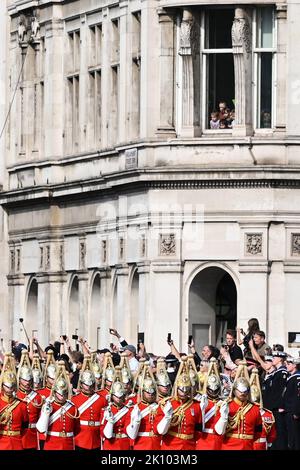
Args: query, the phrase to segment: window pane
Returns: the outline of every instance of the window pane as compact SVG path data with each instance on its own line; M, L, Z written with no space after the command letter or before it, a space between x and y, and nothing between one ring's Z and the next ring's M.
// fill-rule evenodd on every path
M233 22L234 16L234 10L228 9L224 9L222 10L211 10L206 13L206 23L205 28L206 34L205 47L210 49L221 48L232 48L231 30Z
M258 42L257 47L262 48L269 48L273 47L273 12L272 8L261 8L259 11L258 16L257 29L258 27L257 34Z
M260 110L259 108L260 117L259 115L260 128L271 128L271 122L272 100L272 53L260 53L260 75L259 79L260 85Z
M234 82L234 74L233 55L230 53L226 53L222 54L208 54L208 66L207 99L208 107L207 112L208 118L207 127L210 128L210 121L212 111L219 111L219 104L221 101L226 103L226 107L232 111L234 108L234 99L235 95Z

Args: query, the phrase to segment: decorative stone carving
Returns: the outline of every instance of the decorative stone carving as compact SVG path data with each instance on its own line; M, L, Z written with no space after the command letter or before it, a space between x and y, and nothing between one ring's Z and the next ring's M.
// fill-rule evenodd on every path
M160 238L160 255L165 256L175 255L176 253L176 245L175 234L170 234L162 235L161 233Z
M31 40L33 41L37 41L41 38L39 36L40 30L40 26L38 21L36 17L34 16L32 17L31 18Z
M232 44L233 48L241 48L247 52L247 53L251 53L251 31L249 22L247 16L238 16L239 14L237 11L242 9L236 9L236 16L235 16L232 27ZM238 51L233 51L236 52Z
M64 244L61 244L59 248L59 260L60 268L63 272L64 268Z
M44 253L44 250L42 246L40 248L40 269L43 269Z
M10 271L13 272L15 271L15 251L16 250L12 249L10 251Z
M85 240L81 240L83 241L80 241L80 269L85 269L86 265L86 244Z
M22 250L18 249L16 251L16 272L20 272L21 256L21 251Z
M18 34L18 39L20 44L24 43L26 40L27 29L26 24L27 23L26 18L24 15L21 15L19 19Z
M191 39L192 33L193 19L192 15L188 10L184 10L183 15L183 16L180 28L180 45L179 54L182 55L191 55L192 51Z
M50 269L50 245L47 245L46 248L46 253L45 268L46 270Z
M102 243L102 262L105 263L107 262L107 242L106 240L102 240L101 245Z
M124 239L122 236L119 240L119 258L121 261L124 257Z
M246 234L246 254L254 255L258 255L262 254L262 233L252 233L250 234Z
M144 234L141 236L140 247L140 255L142 258L146 257L147 245L146 238Z
M292 247L291 254L294 255L300 255L300 233L292 233Z

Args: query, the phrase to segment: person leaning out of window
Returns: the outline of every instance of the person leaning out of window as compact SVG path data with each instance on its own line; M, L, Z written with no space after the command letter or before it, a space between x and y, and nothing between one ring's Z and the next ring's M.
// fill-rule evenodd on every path
M239 345L243 345L244 349L243 351L244 357L249 356L247 357L251 357L251 351L249 347L249 341L254 338L253 337L254 333L258 331L260 331L259 322L257 318L251 318L248 322L248 328L247 333L244 332L242 328L237 327L237 344Z

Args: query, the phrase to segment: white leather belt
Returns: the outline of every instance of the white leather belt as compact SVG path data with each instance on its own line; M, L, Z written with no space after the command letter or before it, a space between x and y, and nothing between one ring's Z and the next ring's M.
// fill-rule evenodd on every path
M36 429L36 423L29 423L28 428L34 429L35 427Z
M265 438L260 438L255 442L263 443L267 442L267 439Z
M139 432L137 436L142 437L148 437L159 436L157 435L152 431L150 432Z
M100 421L93 421L89 420L91 421L80 420L80 424L82 425L89 426L100 426Z
M123 433L114 433L113 432L112 437L117 438L129 438L127 434Z
M72 432L47 432L47 436L48 435L56 437L73 437L74 435L74 433Z
M214 434L214 433L213 429L209 428L204 428L202 431L202 432L210 434Z

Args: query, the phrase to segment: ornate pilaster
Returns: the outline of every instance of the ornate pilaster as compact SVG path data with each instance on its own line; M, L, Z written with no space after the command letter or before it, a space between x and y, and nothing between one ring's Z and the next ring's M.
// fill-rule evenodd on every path
M237 7L235 10L235 15L232 27L232 44L234 63L235 87L235 125L233 129L233 135L252 135L252 108L251 104L252 102L251 95L252 91L251 80L252 67L251 48L252 41L251 24L249 16L247 12L244 8Z
M163 138L175 136L174 117L174 22L172 16L162 9L158 10L160 30L160 115L159 113L160 118L156 134Z
M199 28L195 18L190 10L184 9L180 29L180 47L179 52L182 62L182 71L181 86L182 92L181 99L182 103L181 120L181 129L180 134L185 137L193 137L199 134L199 89L200 91L199 76L199 33L198 35Z

